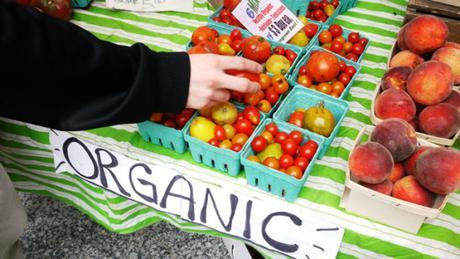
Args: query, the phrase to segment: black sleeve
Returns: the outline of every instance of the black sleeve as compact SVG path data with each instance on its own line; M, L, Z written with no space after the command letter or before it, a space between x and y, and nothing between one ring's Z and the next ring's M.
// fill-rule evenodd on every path
M181 52L156 53L149 50L145 45L137 44L130 47L121 46L99 40L88 32L71 23L52 18L31 8L12 4L5 4L0 0L0 81L2 91L0 93L0 116L63 130L78 130L118 124L138 122L147 119L152 112L179 112L184 108L187 100L190 75L190 62L188 54Z

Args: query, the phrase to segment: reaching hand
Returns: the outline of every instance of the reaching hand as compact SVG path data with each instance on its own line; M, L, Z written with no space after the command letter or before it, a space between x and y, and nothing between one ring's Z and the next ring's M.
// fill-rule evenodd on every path
M231 69L241 70L256 73L262 72L262 66L255 62L241 57L233 56L222 56L210 54L196 54L190 55L191 71L189 93L186 106L188 108L200 109L212 106L217 103L227 101L231 98L230 90L232 90L244 93L255 93L259 88L259 84L244 78L228 75L223 71Z

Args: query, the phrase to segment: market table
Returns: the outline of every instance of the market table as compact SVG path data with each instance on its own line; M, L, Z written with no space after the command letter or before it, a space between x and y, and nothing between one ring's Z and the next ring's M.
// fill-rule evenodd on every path
M360 128L371 123L369 117L373 93L386 69L387 59L405 15L407 0L360 0L356 7L337 17L336 22L346 28L357 30L371 38L371 44L361 63L363 67L346 99L350 104L350 109L334 141L323 158L316 163L297 200L293 203L285 202L276 197L248 186L243 173L234 178L194 162L189 152L182 154L145 142L140 135L136 125L121 125L71 133L75 136L97 146L104 147L127 157L154 165L173 165L176 170L204 185L211 185L216 188L232 189L252 196L267 204L278 204L294 210L308 210L317 217L343 227L345 231L337 258L366 257L430 257L451 258L460 257L460 192L451 194L447 204L439 216L426 222L416 235L399 230L347 212L339 206L344 187L348 155ZM227 238L226 234L183 219L179 216L161 212L88 183L72 173L55 173L49 129L3 118L0 121L0 159L12 179L17 190L53 197L78 209L109 230L118 233L130 233L160 221L166 221L185 231L207 234ZM105 8L105 2L94 1L88 10L75 10L72 21L102 39L126 46L141 41L155 51L182 51L190 38L194 28L205 24L213 9L205 0L195 0L193 14L169 12L155 13L138 13L123 11L112 11ZM275 256L275 252L258 248L267 257ZM460 149L460 141L456 140L455 147Z

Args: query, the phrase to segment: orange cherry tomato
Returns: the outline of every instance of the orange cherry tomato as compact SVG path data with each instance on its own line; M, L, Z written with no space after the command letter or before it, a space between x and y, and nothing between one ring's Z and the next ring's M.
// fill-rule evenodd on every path
M232 142L228 139L226 139L222 141L219 145L220 148L227 149L231 149L232 145Z
M228 139L232 139L236 132L236 130L233 126L229 124L225 124L223 127L225 132L225 137Z
M318 85L317 90L321 92L326 94L330 94L332 89L330 84L327 82L323 82Z
M247 142L248 138L249 137L245 134L243 133L239 133L235 135L232 139L231 143L234 144L239 144L243 145Z
M163 117L163 113L152 113L150 117L150 120L154 122L160 123L161 122Z
M297 83L306 87L310 87L312 85L312 81L310 77L307 75L300 75L297 80Z
M250 162L251 161L258 163L261 163L260 159L256 156L254 155L252 155L247 158Z
M265 113L267 113L271 110L272 106L266 99L261 100L257 105L257 108L261 111Z
M346 53L351 52L353 45L353 43L349 42L345 42L343 46L343 49Z
M319 42L323 44L325 43L329 43L332 42L332 38L333 38L331 33L327 30L322 31L319 35Z
M286 169L286 174L287 174L294 177L298 179L302 178L303 174L303 173L299 167L297 166L290 166L290 167Z
M343 92L344 88L345 88L343 83L339 81L336 81L331 84L332 92L333 93L337 93L339 95Z
M259 76L259 82L261 89L261 90L265 90L271 86L271 80L272 80L269 75L265 74L266 73L261 73Z
M338 36L340 37L337 37L333 39L333 42L337 42L343 44L346 42L345 38L342 36Z
M217 42L218 44L223 43L228 43L226 44L230 45L232 41L229 35L220 35L219 37L218 35Z
M278 74L272 77L272 86L274 89L278 94L282 94L286 92L288 90L289 86L287 81L284 75L280 74Z
M266 166L274 169L277 170L281 167L280 166L278 159L277 159L273 157L270 157L266 158L263 162L264 165Z
M266 130L262 132L260 136L261 136L267 140L267 144L268 143L270 144L274 142L274 139L273 135L268 131Z

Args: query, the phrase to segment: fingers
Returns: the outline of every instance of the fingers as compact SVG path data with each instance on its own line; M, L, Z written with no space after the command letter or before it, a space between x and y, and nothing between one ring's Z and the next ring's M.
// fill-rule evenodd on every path
M231 69L241 70L250 72L254 73L258 73L262 72L263 68L262 65L261 65L256 62L242 57L234 56L219 56L219 60L218 62L219 68L224 70Z
M259 89L259 84L251 81L245 78L238 77L229 75L224 73L225 74L223 74L219 76L219 80L215 83L215 87L219 89L223 89L223 88L236 91L243 93L254 93L258 91Z

